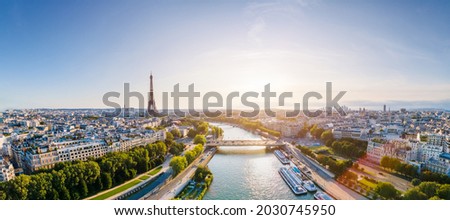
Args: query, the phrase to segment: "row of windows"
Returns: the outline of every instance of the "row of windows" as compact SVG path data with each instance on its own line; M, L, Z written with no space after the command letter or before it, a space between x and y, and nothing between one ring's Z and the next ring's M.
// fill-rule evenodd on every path
M74 152L82 150L97 148L105 145L101 145L97 144L98 145L87 146L83 147L79 147L75 149L71 149L68 151L73 152Z
M67 152L60 152L59 159L60 160L56 159L59 158L54 156L53 157L49 159L39 160L40 158L37 156L39 155L33 156L34 160L30 162L33 164L34 170L38 170L43 168L48 169L52 168L56 162L61 162L80 159L80 160L84 160L88 157L100 157L106 154L108 149L102 148L101 149L97 148L95 149L91 148L87 150L82 150L81 152L72 150L76 152L71 153ZM115 147L115 150L126 150L130 149L134 146L130 144L126 144L119 147L119 148ZM97 145L93 147L97 147L101 145ZM69 157L69 153L70 155L70 160ZM41 165L41 164L45 164L46 165Z
M99 157L104 155L106 153L99 153L97 154L91 153L87 154L81 155L71 157L72 160L81 159L85 159L89 157ZM67 157L66 160L69 160Z

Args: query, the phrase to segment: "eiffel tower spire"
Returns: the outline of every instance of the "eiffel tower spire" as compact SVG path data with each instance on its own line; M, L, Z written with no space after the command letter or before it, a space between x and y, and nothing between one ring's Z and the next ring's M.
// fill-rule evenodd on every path
M153 78L152 73L151 71L150 78L150 91L149 96L148 107L147 111L149 115L156 116L157 112L156 106L154 98L153 85Z

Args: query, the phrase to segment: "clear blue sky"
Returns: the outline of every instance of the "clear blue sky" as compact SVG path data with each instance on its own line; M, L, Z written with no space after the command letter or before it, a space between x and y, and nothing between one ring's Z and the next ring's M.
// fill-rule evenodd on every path
M38 108L42 107L61 108L107 107L102 104L102 95L109 91L123 91L123 83L129 82L132 89L143 93L148 91L148 73L154 71L157 98L162 91L171 91L174 84L178 82L183 90L192 82L200 92L217 91L226 94L232 91L262 91L264 85L271 82L273 90L279 92L292 91L298 102L306 91L324 91L326 81L333 81L335 91L344 90L348 91L342 102L353 107L381 108L384 102L396 109L401 106L412 107L443 107L450 110L450 1L311 1L307 0L293 1L103 1L60 1L34 1L0 0L0 109L11 108Z

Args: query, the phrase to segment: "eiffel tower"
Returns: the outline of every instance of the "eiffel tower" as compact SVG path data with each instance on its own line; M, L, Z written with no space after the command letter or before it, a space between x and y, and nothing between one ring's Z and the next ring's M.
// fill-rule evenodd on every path
M154 117L158 116L158 112L156 108L155 99L154 101L153 84L153 77L151 72L150 77L150 91L149 96L148 107L147 111L150 116L154 116Z

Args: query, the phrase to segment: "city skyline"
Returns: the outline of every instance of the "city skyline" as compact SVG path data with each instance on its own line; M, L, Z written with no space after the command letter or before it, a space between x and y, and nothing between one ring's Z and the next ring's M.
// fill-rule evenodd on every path
M262 92L264 85L270 83L275 92L293 92L296 102L302 99L295 96L310 91L323 91L327 82L333 82L334 91L348 91L341 103L356 109L360 107L381 110L384 104L392 109L407 108L431 108L450 109L450 81L448 77L450 52L450 28L446 23L450 18L446 11L450 6L448 2L430 2L410 1L407 5L400 2L383 1L369 2L348 1L340 2L303 0L299 1L222 2L218 3L195 2L190 4L175 1L165 2L134 1L132 5L123 1L83 1L69 2L45 1L37 3L13 1L0 3L0 71L2 92L0 96L0 110L15 108L105 108L102 102L102 96L109 91L123 91L123 83L130 83L132 91L148 92L148 76L152 70L155 77L155 96L156 106L161 106L161 92L170 92L177 82L184 91L192 82L200 92L216 91L220 93L253 91Z

